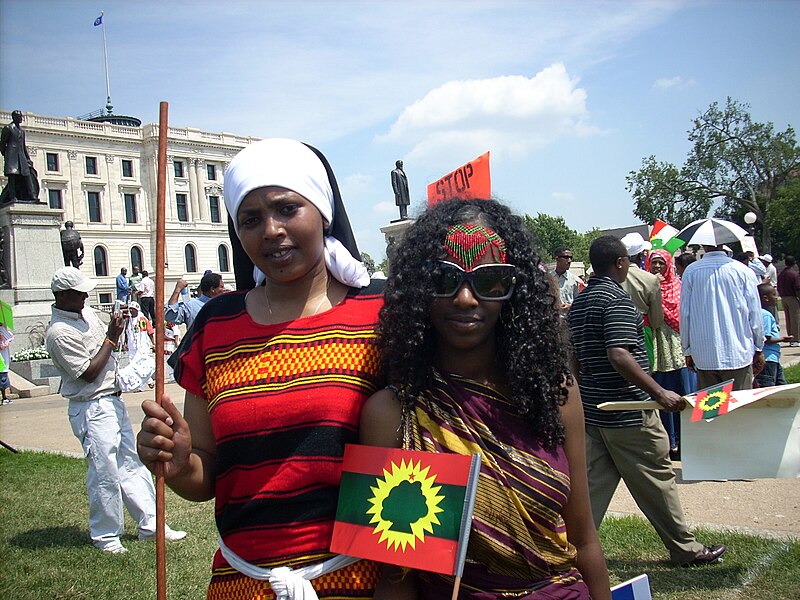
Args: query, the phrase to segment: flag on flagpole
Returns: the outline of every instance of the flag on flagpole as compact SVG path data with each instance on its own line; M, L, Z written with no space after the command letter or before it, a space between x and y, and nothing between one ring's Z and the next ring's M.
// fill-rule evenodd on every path
M661 248L673 255L679 248L686 243L682 240L675 237L679 231L675 228L658 219L654 223L650 237L650 241L653 249Z
M97 17L94 21L94 27L102 25L103 16L102 12L101 15Z
M697 392L691 419L691 423L704 419L709 419L728 413L729 403L733 389L733 384L734 380L731 379L722 383L704 389Z
M418 569L459 576L462 572L471 523L481 455L444 454L356 445L346 445L338 504L331 545L332 552Z

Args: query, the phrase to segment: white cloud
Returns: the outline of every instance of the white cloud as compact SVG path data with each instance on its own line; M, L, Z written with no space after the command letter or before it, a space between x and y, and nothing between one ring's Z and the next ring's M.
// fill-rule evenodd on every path
M685 80L680 76L676 76L671 78L661 78L655 81L652 88L663 90L672 89L684 89L692 86L696 83L694 79Z
M506 155L519 157L563 137L596 135L600 130L589 122L589 113L586 106L587 92L578 86L578 78L571 77L562 63L556 63L529 78L517 75L475 80L450 81L434 89L405 109L386 134L377 137L379 141L410 144L414 146L407 156L407 160L434 161L442 155L450 165L454 153L471 158L489 149L495 157Z
M392 215L393 213L397 213L398 209L394 203L395 202L384 201L376 203L372 206L373 212L379 215Z
M571 202L575 200L575 195L570 192L554 192L550 195L552 199L558 202L567 203Z
M348 197L365 192L369 189L373 181L373 177L372 176L360 173L354 173L340 180L339 183L340 189L344 197Z

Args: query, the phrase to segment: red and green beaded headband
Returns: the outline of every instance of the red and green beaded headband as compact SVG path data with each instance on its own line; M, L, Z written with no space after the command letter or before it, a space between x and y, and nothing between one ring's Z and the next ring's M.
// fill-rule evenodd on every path
M461 261L468 272L472 270L475 264L479 260L491 250L491 256L502 264L506 264L506 243L495 231L480 225L472 224L457 224L450 228L445 239L444 246L447 253L454 258Z

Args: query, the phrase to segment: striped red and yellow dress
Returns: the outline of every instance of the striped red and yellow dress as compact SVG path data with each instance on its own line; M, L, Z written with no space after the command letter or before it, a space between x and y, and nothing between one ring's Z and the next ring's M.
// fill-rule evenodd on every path
M182 387L207 402L217 450L215 514L217 527L226 545L244 560L264 568L287 566L295 568L317 563L330 557L329 547L336 509L344 444L358 442L358 426L362 404L378 387L379 357L375 342L375 327L382 302L381 290L372 287L350 292L343 302L324 313L276 325L258 325L245 311L245 292L227 293L208 302L196 319L180 351L175 376ZM320 598L371 598L377 578L377 565L363 561L313 580ZM208 592L208 599L274 599L269 583L248 578L229 566L217 550Z

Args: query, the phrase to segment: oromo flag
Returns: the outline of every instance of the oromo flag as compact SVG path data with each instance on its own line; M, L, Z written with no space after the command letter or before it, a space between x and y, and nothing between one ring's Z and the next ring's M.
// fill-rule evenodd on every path
M731 379L726 381L704 389L697 392L694 407L691 418L691 422L694 422L705 419L710 419L728 412L729 403L733 390L734 379Z
M332 552L418 569L461 576L471 523L481 455L444 454L355 445L346 445L339 499L331 546Z

